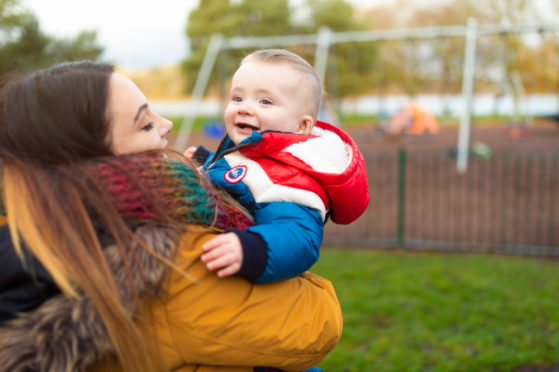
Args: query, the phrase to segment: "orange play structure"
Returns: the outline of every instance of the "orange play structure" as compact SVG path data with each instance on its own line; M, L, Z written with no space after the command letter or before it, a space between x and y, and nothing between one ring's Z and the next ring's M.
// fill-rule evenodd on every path
M410 102L394 115L386 131L393 134L409 134L413 135L432 134L437 134L440 129L439 123L434 115L426 109L422 107L416 102Z

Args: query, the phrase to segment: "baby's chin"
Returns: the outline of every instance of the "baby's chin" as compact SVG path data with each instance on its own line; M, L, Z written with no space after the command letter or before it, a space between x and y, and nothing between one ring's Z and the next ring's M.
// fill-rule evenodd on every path
M233 139L233 143L236 145L238 145L242 142L247 138L249 137L244 137L242 138L236 138L234 141Z
M252 131L249 133L242 133L244 134L235 133L235 135L231 136L230 136L234 144L237 145L241 143L243 141L248 138L252 135Z

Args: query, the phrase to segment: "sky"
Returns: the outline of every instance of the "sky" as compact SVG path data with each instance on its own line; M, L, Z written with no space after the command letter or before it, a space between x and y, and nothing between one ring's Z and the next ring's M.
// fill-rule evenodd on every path
M99 43L105 47L104 60L117 64L121 68L131 70L176 64L188 54L188 42L185 34L186 24L189 12L198 6L198 0L161 0L155 1L119 0L22 0L22 4L33 12L39 20L41 29L48 34L59 37L73 37L83 30L96 30ZM346 0L358 6L368 6L395 1L396 0ZM531 0L537 3L546 2L550 0ZM302 0L290 0L294 3Z
M169 0L149 1L127 0L97 0L93 1L75 0L22 0L23 4L37 16L42 30L48 34L59 37L72 37L82 30L96 30L99 43L105 47L104 59L127 69L143 68L173 64L184 58L188 50L185 30L188 13L199 4L196 0Z
M149 1L127 0L97 0L93 1L77 0L22 0L23 5L32 11L39 20L41 29L48 34L59 37L73 37L83 30L96 30L99 43L105 47L104 59L126 69L138 69L175 64L186 56L188 47L185 31L188 13L198 5L198 0L169 0ZM350 0L349 3L360 3L373 4L387 0Z

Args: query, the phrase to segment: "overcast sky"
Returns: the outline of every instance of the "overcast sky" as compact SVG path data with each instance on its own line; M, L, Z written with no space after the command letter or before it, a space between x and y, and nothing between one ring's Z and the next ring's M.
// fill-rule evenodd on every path
M127 0L97 0L93 1L75 0L22 0L25 5L38 17L42 30L49 34L61 37L73 37L81 30L97 30L99 43L105 47L105 58L124 68L136 68L172 64L184 57L187 51L186 39L184 32L188 13L198 4L197 0L169 0L149 1Z
M173 64L184 58L188 50L185 32L186 23L189 12L198 5L198 0L160 0L156 1L126 0L22 0L22 3L38 17L42 30L49 34L61 37L72 37L82 30L97 30L99 43L105 47L104 59L114 63L123 68L128 69L142 68ZM368 6L394 0L347 0L351 3ZM547 0L531 0L537 2Z
M141 68L173 64L184 58L187 52L187 42L185 34L186 23L189 12L198 5L198 0L169 0L149 1L127 0L97 0L93 1L77 0L22 0L23 4L37 16L42 30L49 34L61 37L74 37L79 31L88 29L97 31L99 43L105 47L105 59L127 69ZM348 2L371 4L389 0L351 0Z

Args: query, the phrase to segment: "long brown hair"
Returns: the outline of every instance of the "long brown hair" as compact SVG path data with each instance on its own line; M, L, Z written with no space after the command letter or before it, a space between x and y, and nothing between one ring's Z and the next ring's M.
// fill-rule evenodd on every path
M34 254L50 272L60 289L69 296L86 296L91 299L106 327L123 367L129 371L155 371L154 359L147 341L123 305L97 236L91 214L108 229L122 251L134 240L133 234L115 208L108 192L97 186L96 177L83 163L91 159L113 155L107 139L110 127L110 119L107 114L109 79L113 71L112 66L84 61L57 65L3 85L0 91L0 154L4 167L3 181L4 197L10 229L16 248L20 250L20 239L24 240Z

